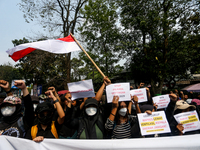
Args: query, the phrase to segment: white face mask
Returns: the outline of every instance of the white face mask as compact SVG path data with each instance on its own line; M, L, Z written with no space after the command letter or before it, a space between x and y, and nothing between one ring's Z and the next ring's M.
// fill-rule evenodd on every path
M122 108L119 110L119 114L122 116L125 116L127 112L127 108Z
M2 107L1 110L2 115L5 116L12 116L10 115L14 114L15 110L16 110L16 106L5 106L7 107Z
M87 115L90 116L92 116L96 114L97 110L97 108L93 107L88 107L90 108L86 108L86 110L85 110Z

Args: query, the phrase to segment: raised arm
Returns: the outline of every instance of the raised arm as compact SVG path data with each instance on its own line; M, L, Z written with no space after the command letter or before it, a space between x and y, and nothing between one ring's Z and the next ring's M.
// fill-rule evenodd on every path
M61 100L59 96L60 95L58 95L56 90L55 87L49 87L48 90L51 90L54 95L59 101L61 104Z
M131 99L134 103L136 110L137 115L138 114L142 112L141 111L138 104L138 97L136 96L131 96Z
M112 104L112 108L109 118L111 121L114 121L117 111L119 105L118 100L119 102L119 96L114 96L113 99Z
M58 113L58 119L57 120L59 124L63 124L64 123L65 115L65 114L62 107L61 106L58 99L56 98L51 90L48 91L44 93L47 95L48 95L48 97L53 99L55 106L56 104L56 109Z
M34 118L34 113L33 106L32 102L31 97L24 81L22 80L16 80L14 84L17 87L22 90L23 94L22 99L24 102L25 111L24 114L24 122L26 122L28 126L27 125L27 129L32 126L32 125Z
M105 87L106 86L110 84L111 84L111 83L110 79L106 76L107 77L104 77L103 81L104 79L104 81L102 85L98 91L95 97L96 100L99 101L100 101L104 91Z
M7 96L9 96L13 95L11 91L11 89L9 85L9 82L8 82L4 80L0 80L0 87L2 87L5 91L7 94Z

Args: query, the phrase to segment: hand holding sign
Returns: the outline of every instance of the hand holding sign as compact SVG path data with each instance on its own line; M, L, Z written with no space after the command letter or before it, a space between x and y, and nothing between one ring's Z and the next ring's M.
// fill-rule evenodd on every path
M118 102L119 100L119 96L113 96L112 105L113 108L118 108L119 104Z

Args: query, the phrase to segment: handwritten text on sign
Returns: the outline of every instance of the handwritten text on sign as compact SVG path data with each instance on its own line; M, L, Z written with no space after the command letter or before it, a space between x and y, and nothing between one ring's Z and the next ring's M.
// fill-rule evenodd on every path
M119 96L119 101L129 101L131 100L130 95L130 83L118 83L114 84L111 84L107 86L106 87L107 102L110 103L112 102L113 98L114 94L115 95Z
M138 115L139 123L142 136L143 135L145 135L158 134L171 132L171 130L170 130L168 122L165 115L164 111L158 111L156 112L152 112L152 114L150 115L146 114L148 113L136 114Z
M183 133L190 131L192 131L200 129L200 125L198 116L196 110L192 111L176 114L178 115L174 115L175 118L178 123L182 123L184 128Z
M154 97L152 98L154 103L159 106L157 108L157 109L166 108L168 105L170 101L169 95L167 94L168 95L163 95Z
M70 92L72 95L72 100L79 99L77 98L91 97L95 97L95 95L93 85L92 79L88 80L80 81L78 82L68 83L68 87Z
M135 89L130 91L130 93L133 97L134 95L138 97L138 103L139 103L143 102L148 101L146 92L146 88L142 88L138 89Z

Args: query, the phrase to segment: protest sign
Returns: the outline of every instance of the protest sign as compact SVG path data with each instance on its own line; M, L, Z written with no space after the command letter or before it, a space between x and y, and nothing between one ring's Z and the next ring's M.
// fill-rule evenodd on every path
M88 79L90 80L79 81L79 82L68 83L68 88L70 92L72 95L72 100L79 99L77 98L91 97L95 97L95 95L93 85L92 79Z
M190 131L192 131L200 129L200 125L198 116L196 110L195 110L193 111L192 111L181 113L174 115L175 118L178 123L182 123L184 128L184 130L182 132L184 133Z
M158 134L171 132L171 130L170 130L168 122L165 115L164 111L158 111L156 112L152 112L152 114L150 115L146 113L138 114L137 114L138 116L139 124L142 136L143 135L145 135Z
M134 95L138 97L138 103L139 103L143 102L148 101L146 92L146 88L141 88L139 89L135 89L130 91L131 96L135 96Z
M119 96L119 101L129 101L131 100L130 93L130 83L114 83L116 84L111 84L107 86L106 87L107 102L110 103L112 103L113 97L115 95Z
M166 95L156 96L152 98L155 105L156 104L158 106L157 109L166 108L168 105L170 101L169 95L168 94Z

